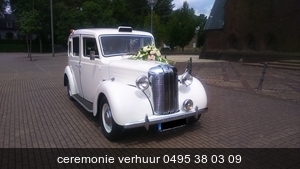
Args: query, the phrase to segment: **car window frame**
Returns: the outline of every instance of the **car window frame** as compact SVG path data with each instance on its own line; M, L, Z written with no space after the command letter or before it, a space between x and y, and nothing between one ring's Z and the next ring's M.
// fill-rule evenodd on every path
M97 38L93 35L87 34L82 34L80 40L81 38L82 50L82 58L86 58L90 59L90 55L86 55L86 44L84 38L91 38L95 40L95 43L97 51L95 49L95 59L100 59L99 47L97 42Z

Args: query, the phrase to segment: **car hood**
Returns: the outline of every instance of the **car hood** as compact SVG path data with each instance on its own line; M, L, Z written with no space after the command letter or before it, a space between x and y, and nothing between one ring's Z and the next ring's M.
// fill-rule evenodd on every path
M124 59L112 61L109 65L109 72L110 78L114 78L116 81L131 85L135 85L135 82L138 77L142 75L148 76L148 70L151 68L164 63L154 61L134 60L125 58Z

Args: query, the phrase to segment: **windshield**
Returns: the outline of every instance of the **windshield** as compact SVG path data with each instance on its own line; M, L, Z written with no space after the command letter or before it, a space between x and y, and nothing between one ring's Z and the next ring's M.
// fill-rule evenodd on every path
M100 41L102 52L104 56L105 57L109 57L119 55L123 55L128 54L132 55L136 53L141 48L145 46L153 43L153 40L151 36L128 35L105 35L107 36L102 36L100 37Z

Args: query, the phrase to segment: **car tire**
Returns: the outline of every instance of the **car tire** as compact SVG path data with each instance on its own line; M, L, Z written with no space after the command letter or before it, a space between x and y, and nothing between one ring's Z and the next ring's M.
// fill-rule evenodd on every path
M113 118L109 103L108 102L106 97L105 97L101 100L100 105L100 113L99 117L100 119L101 129L104 135L108 140L113 141L114 141L120 138L124 130L124 128L116 123Z
M201 115L200 113L198 116L198 118L195 118L194 116L186 118L186 124L188 125L192 124L196 122L200 119Z
M72 101L74 101L74 98L71 96L70 91L70 86L69 81L67 85L67 90L68 98Z

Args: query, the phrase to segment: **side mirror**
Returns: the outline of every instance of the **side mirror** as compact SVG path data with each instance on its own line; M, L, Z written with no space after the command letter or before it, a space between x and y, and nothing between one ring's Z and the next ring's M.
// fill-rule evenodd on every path
M95 60L95 51L90 51L90 60Z

